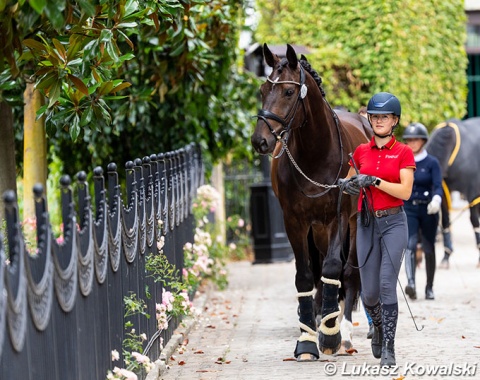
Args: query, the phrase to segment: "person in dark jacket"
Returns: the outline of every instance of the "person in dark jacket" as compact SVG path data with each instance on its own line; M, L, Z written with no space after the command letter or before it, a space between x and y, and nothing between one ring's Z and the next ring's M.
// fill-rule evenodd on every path
M403 136L404 141L413 151L417 169L414 174L414 181L412 194L409 200L405 202L404 208L407 215L408 231L408 245L405 254L405 265L408 282L405 291L412 300L417 298L415 278L416 260L416 249L419 242L421 233L421 242L424 253L427 279L425 291L425 299L434 300L433 283L436 265L435 252L435 240L439 219L442 197L442 178L440 165L436 157L428 154L424 147L428 139L428 130L422 123L412 123L405 130Z

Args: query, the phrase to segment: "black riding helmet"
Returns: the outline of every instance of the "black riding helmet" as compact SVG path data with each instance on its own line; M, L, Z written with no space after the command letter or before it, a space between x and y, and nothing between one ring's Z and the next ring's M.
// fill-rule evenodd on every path
M410 138L420 138L426 141L428 141L429 137L427 128L421 123L417 122L408 125L403 134L403 138L404 140Z
M397 97L391 93L385 92L381 92L372 96L368 103L367 108L367 114L393 114L400 118L401 116L401 106L399 101Z
M381 92L372 96L368 103L367 108L367 115L378 114L392 114L398 117L397 123L393 126L391 131L389 134L382 136L375 134L380 137L386 137L393 134L393 130L397 127L400 120L401 114L401 106L400 102L396 96L390 93L386 92Z

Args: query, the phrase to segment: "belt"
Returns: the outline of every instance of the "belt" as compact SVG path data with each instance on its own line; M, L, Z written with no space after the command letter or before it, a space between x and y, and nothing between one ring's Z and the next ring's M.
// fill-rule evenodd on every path
M403 211L403 207L401 206L397 206L399 207L393 207L388 209L382 210L378 210L374 211L374 216L378 218L386 217L387 216L397 214Z
M427 200L421 200L415 199L411 201L412 205L428 204L430 202Z

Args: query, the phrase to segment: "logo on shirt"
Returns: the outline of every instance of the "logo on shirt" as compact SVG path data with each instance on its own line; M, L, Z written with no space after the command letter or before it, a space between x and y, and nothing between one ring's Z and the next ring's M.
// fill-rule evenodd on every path
M385 158L394 159L398 158L398 155L385 155Z

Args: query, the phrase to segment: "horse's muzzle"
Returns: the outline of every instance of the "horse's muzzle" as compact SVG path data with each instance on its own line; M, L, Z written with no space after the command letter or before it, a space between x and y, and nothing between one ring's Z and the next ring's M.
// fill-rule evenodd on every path
M253 136L252 134L251 141L252 145L256 152L262 154L266 154L270 153L269 151L269 147L266 139L260 136L258 136L254 134Z

